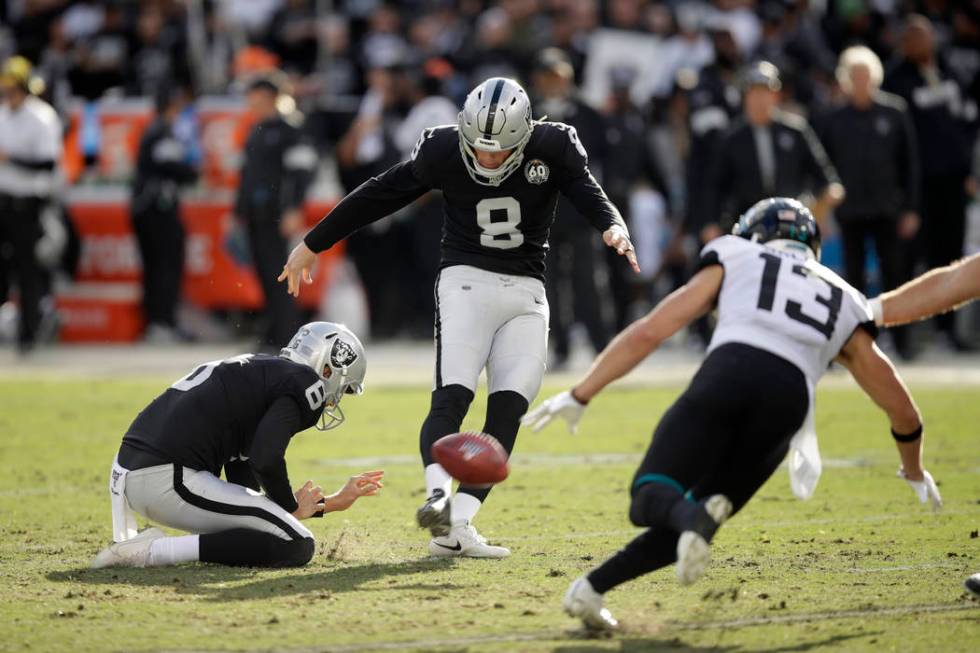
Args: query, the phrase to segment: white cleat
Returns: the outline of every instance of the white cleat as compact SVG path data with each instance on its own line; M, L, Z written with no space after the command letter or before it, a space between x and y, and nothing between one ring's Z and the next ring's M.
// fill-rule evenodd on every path
M467 521L462 521L453 524L448 535L433 538L430 542L429 549L431 555L441 557L505 558L511 554L510 550L504 547L489 545L486 538L479 534L475 528Z
M573 581L565 595L562 604L565 612L570 616L580 619L588 630L601 631L615 631L618 627L618 622L604 606L603 595L596 592L587 578L583 576Z
M154 527L145 530L129 540L113 544L99 552L93 560L90 566L94 569L113 567L147 567L151 545L154 540L165 537L165 533Z
M701 534L695 531L684 531L679 538L677 546L677 555L676 572L678 580L681 585L690 585L702 577L710 560L710 544ZM710 496L704 504L705 510L719 526L724 523L731 514L733 507L729 499L722 494Z

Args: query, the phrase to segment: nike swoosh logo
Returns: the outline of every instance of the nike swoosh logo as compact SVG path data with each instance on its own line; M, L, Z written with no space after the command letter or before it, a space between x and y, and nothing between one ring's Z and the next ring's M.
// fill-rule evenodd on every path
M436 545L449 550L456 551L461 551L461 544L458 540L455 546L450 546L442 544L435 542Z

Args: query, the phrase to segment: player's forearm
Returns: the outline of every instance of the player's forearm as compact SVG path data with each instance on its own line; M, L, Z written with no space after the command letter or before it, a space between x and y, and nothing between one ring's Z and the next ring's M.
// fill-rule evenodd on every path
M897 325L928 318L936 314L952 310L964 303L980 296L980 253L948 266L932 270L894 290L884 294L876 300L880 305L880 323L887 325Z
M585 376L573 389L573 396L582 403L586 403L609 384L627 374L659 346L660 341L655 334L643 328L640 322L636 322L614 338L613 340L597 358Z
M628 233L625 221L617 208L608 198L602 188L590 173L588 175L567 184L562 191L581 215L586 217L598 231L603 232L614 226L620 227Z
M289 482L285 461L281 460L278 464L266 464L262 467L252 467L267 496L274 502L288 512L292 513L297 509L298 505Z
M390 169L380 176L369 179L345 197L305 236L304 241L313 252L322 252L356 231L401 209L420 197L429 190L415 179L407 163L402 163Z

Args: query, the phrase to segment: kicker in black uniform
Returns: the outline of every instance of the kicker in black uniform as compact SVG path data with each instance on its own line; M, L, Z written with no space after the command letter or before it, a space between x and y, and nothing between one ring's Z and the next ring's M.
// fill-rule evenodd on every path
M489 390L485 431L495 436L508 451L512 450L521 418L538 392L545 366L549 312L543 284L548 237L560 192L603 234L604 241L637 266L624 221L589 171L587 155L573 128L562 123L532 121L530 102L523 88L511 79L492 78L477 86L468 96L456 124L424 130L409 160L360 185L314 228L291 254L279 280L288 279L290 292L297 292L300 278L306 279L316 255L357 230L407 205L431 189L442 189L445 205L441 269L436 285L436 371L430 411L421 429L420 446L429 498L418 512L418 523L432 531L431 554L497 558L510 555L506 548L488 545L470 524L486 496L488 489L461 486L450 507L451 478L430 456L432 443L458 430L471 402L481 370L486 367Z
M361 394L366 365L363 348L357 337L343 326L317 321L303 326L279 356L247 354L205 363L178 380L140 412L127 431L112 468L110 486L115 544L100 552L91 566L159 566L191 561L250 566L298 566L308 563L314 552L313 535L299 521L348 508L359 497L375 494L380 488L383 471L368 472L351 478L337 493L327 496L309 480L294 493L290 486L284 455L293 435L319 423L318 429L328 430L344 422L339 403L344 394ZM137 534L135 512L157 523L194 534L168 538L156 527ZM219 479L223 468L227 481Z

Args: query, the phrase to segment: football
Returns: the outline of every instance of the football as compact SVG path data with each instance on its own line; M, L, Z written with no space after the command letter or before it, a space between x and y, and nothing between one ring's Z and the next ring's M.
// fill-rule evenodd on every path
M434 443L432 450L433 458L454 478L463 484L486 487L504 481L509 473L508 454L496 438L484 433L462 432L443 437Z

